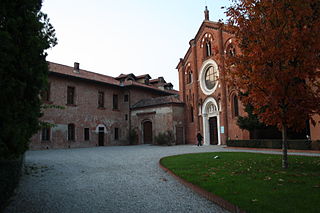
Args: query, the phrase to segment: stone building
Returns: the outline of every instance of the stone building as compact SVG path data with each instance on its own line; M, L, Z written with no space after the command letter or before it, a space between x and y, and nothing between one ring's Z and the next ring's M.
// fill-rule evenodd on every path
M240 52L238 48L235 44L234 36L226 30L226 28L222 23L209 21L209 12L206 7L204 12L205 18L194 38L189 42L190 46L184 57L180 59L177 67L179 75L179 90L180 98L185 104L185 112L186 116L185 123L185 133L186 143L194 143L197 132L201 132L204 137L204 144L226 144L226 139L249 139L249 132L241 129L237 126L236 122L239 115L245 116L244 107L240 101L237 92L225 82L225 72L224 61L226 57ZM310 125L311 140L316 140L320 139L319 124L315 127ZM316 120L319 120L319 116L315 116Z
M41 120L54 125L52 128L44 128L32 137L30 148L35 149L61 148L84 147L112 145L125 145L129 144L128 136L130 129L134 129L138 135L138 140L135 142L139 144L146 143L154 143L154 137L160 133L170 130L174 132L175 139L179 143L183 143L184 127L183 111L184 105L178 98L178 92L172 89L172 83L168 83L161 77L155 79L151 79L150 75L135 76L134 74L122 74L116 78L87 71L79 68L79 63L74 63L74 67L49 62L49 86L46 92L42 96L45 103L49 105L56 105L62 107L45 109L44 114Z

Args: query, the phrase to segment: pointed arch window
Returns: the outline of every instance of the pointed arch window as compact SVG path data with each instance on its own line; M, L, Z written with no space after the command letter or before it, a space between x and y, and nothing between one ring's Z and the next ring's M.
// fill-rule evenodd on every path
M206 57L208 57L212 55L211 44L211 43L208 39L205 44L205 53Z
M237 95L234 95L233 98L233 113L234 117L240 116L239 115L239 106L238 99Z
M212 43L214 40L213 35L209 33L205 33L201 41L201 48L203 48L203 58L204 60L213 55L215 53L212 50Z
M192 77L193 74L191 70L190 69L187 73L187 84L191 84L193 80L193 75Z
M227 55L232 57L236 56L236 50L233 44L230 44L227 50Z

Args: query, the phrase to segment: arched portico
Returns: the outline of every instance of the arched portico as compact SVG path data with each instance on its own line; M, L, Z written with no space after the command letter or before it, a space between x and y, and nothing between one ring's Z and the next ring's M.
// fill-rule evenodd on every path
M202 106L202 110L203 128L204 145L208 145L213 144L221 145L220 132L220 122L219 109L218 105L216 101L213 97L208 97L205 101Z

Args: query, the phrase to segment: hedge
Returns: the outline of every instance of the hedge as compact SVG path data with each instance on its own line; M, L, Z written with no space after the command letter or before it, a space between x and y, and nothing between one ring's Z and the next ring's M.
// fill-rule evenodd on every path
M20 157L19 159L13 160L0 160L0 209L0 213L8 203L8 199L12 196L15 189L19 182L20 177L22 172L22 168L23 162L24 157Z
M260 148L268 148L281 149L282 147L282 140L228 140L227 142L227 146L232 147L241 147ZM289 149L306 150L310 150L311 148L311 141L303 140L288 140L288 147Z

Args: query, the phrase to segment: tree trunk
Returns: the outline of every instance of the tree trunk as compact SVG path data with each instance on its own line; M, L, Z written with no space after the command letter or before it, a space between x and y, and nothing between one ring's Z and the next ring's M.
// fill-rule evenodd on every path
M288 125L284 124L282 126L282 153L283 151L282 160L282 168L287 169L288 167L288 157L287 152L288 148L287 135L287 126Z

